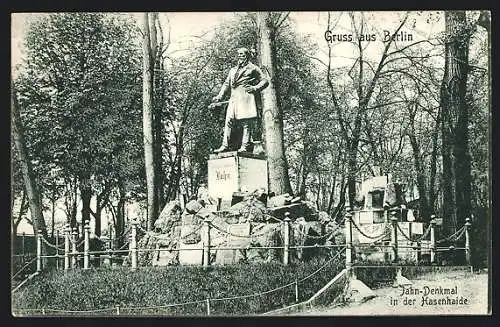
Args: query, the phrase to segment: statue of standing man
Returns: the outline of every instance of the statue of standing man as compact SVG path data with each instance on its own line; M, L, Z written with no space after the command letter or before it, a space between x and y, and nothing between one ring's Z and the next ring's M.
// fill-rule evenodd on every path
M241 124L243 130L241 146L237 152L242 152L249 151L249 147L252 143L252 126L257 117L257 111L261 101L256 97L260 96L260 91L264 89L269 85L269 81L265 78L260 68L249 61L250 57L250 51L246 48L239 48L237 51L238 62L237 66L231 68L227 77L219 93L212 100L219 103L230 89L230 97L228 104L225 121L223 141L221 147L215 150L216 153L227 151L229 147L229 140L234 123L237 122ZM215 103L210 106L217 105Z

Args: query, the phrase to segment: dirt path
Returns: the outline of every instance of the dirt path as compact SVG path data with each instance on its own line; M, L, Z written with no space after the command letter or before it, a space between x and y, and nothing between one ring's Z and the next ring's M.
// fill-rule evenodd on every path
M487 273L473 274L465 272L447 272L445 273L436 273L424 275L412 281L411 287L387 287L374 290L377 296L365 303L339 307L314 308L294 315L365 315L455 315L488 314L488 277ZM456 304L451 303L458 299Z

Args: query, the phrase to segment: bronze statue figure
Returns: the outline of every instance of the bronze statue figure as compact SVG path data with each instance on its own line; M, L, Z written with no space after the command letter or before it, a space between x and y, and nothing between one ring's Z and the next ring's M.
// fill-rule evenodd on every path
M246 47L237 49L238 63L235 67L231 68L225 81L220 91L217 96L213 97L211 107L221 104L221 101L226 93L230 90L230 95L226 115L222 145L213 152L219 153L229 150L229 139L235 122L240 123L243 129L241 145L238 152L248 151L249 147L252 143L252 128L251 124L256 120L258 107L260 104L260 91L264 89L269 85L269 81L267 80L259 67L249 61L250 57L250 52Z

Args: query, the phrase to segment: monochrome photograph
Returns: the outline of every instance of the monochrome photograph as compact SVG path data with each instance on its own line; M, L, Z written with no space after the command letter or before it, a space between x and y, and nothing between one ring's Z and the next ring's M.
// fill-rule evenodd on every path
M10 279L11 291L10 312L13 317L123 317L378 316L437 316L492 315L492 199L491 12L486 10L392 11L118 12L11 12L10 130L11 186Z

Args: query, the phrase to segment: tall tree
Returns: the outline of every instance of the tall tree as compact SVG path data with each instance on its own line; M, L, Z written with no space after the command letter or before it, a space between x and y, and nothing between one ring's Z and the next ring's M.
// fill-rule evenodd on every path
M467 24L465 11L445 11L445 61L444 74L441 86L441 93L442 123L441 128L442 140L443 190L443 223L444 229L450 231L454 230L463 222L466 217L470 217L471 209L471 174L470 157L468 145L469 139L468 127L469 115L466 100L467 77L469 69L468 64L468 59L470 28Z
M73 199L67 203L72 207L69 211L72 223L76 223L76 187L82 200L81 222L95 218L95 234L100 235L100 216L112 188L116 186L118 176L123 169L123 161L128 160L129 165L136 152L136 135L140 133L140 118L136 117L140 110L137 104L140 94L136 88L136 82L139 76L139 56L134 43L137 31L125 15L112 14L108 15L93 13L58 13L54 14L40 14L29 26L25 39L26 57L17 81L23 112L22 118L27 130L27 147L37 160L34 168L41 179L46 179L45 185L53 185L47 174L54 168L61 168L59 177L64 177L67 183L72 183L71 192ZM96 207L91 209L91 200L95 195L98 199Z
M356 195L356 184L357 176L360 171L358 154L359 156L360 144L365 119L367 111L376 108L388 105L390 103L385 103L371 106L377 91L380 89L379 81L389 74L393 74L395 70L389 69L385 69L389 63L401 59L396 56L413 44L407 46L401 49L390 51L391 47L394 42L393 36L399 33L399 32L408 19L407 13L394 30L389 40L384 41L384 45L378 61L370 63L367 57L366 49L367 45L365 38L370 32L364 14L349 13L353 36L354 40L350 43L356 48L357 54L355 61L348 74L351 79L356 93L353 98L357 101L352 118L345 113L337 93L332 76L332 56L333 52L331 43L327 42L328 48L327 83L331 94L333 105L347 149L347 169L348 199L352 209ZM331 15L328 12L327 25L329 30L333 30Z
M29 203L30 211L33 223L34 234L37 235L40 230L44 236L47 237L47 233L45 221L43 216L41 199L31 164L30 158L26 146L23 128L21 121L16 92L13 83L11 86L11 109L13 133L15 143L19 158L22 174Z
M143 138L144 148L145 168L147 187L147 229L151 231L154 227L154 223L158 216L159 207L158 204L158 198L156 193L157 189L157 183L155 158L153 124L153 86L154 76L153 55L154 53L152 48L149 18L150 14L144 13L142 16L142 28L143 40L142 44L143 54Z
M279 91L279 81L277 80L276 35L276 31L286 18L288 14L275 14L268 12L258 12L256 16L259 35L260 61L261 65L269 80L269 86L262 91L263 115L263 127L265 135L265 143L268 165L269 187L269 191L279 194L286 193L292 193L289 177L287 160L285 154L283 135L283 114L278 95Z
M157 188L156 193L159 209L165 205L165 192L164 188L165 180L165 175L163 165L163 153L165 137L164 136L164 113L167 83L166 82L166 72L164 64L165 59L164 54L168 48L170 41L168 37L165 43L163 32L163 28L158 13L153 13L149 22L151 33L150 35L152 52L154 56L154 100L153 117L155 161L155 175L157 180L156 185ZM169 26L167 26L168 30L167 33L170 33Z

